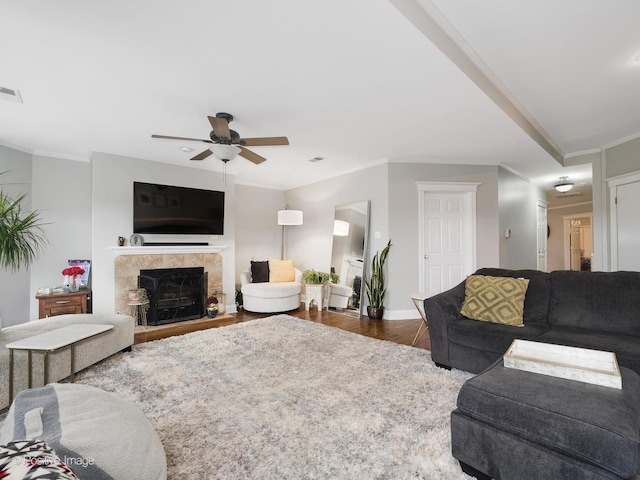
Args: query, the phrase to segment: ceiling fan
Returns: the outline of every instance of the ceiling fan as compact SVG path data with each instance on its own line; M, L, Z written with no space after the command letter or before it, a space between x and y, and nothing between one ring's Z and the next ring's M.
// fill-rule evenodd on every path
M219 111L215 117L207 116L212 128L210 135L210 139L202 139L160 135L152 135L152 138L175 140L204 142L212 145L209 149L205 150L189 160L197 161L202 160L213 154L217 158L226 163L234 158L238 154L247 159L255 164L260 164L267 159L244 147L247 146L260 146L289 145L288 137L271 137L249 138L241 138L236 131L229 129L229 123L233 121L233 115Z

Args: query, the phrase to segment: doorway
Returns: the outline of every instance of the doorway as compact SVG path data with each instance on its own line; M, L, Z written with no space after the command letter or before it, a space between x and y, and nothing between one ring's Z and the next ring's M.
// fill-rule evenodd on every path
M453 183L419 182L419 276L419 289L428 296L433 296L457 285L476 269L476 194L478 183Z
M583 213L563 216L564 232L564 267L566 270L583 271L590 271L593 246L592 223L592 213Z

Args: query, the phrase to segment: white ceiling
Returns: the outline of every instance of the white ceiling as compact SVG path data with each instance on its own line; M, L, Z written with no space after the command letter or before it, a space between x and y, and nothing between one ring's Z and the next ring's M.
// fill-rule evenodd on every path
M640 52L640 3L635 0L517 0L326 0L322 2L187 0L183 1L121 0L90 2L78 0L0 0L0 86L20 90L24 103L0 101L0 144L42 155L84 160L96 151L221 171L222 163L213 157L197 163L188 159L206 148L204 144L151 139L151 133L208 139L210 128L206 116L222 111L235 115L231 127L245 137L288 135L290 146L251 147L269 160L258 166L240 157L229 163L227 172L237 174L236 182L280 189L295 187L386 161L504 165L548 188L562 174L575 181L590 183L590 168L582 166L564 168L527 134L466 75L399 11L417 1L466 51L489 71L565 156L599 148L640 132L640 63L633 60ZM326 158L317 164L307 161L318 155ZM195 149L191 154L179 151L182 145Z

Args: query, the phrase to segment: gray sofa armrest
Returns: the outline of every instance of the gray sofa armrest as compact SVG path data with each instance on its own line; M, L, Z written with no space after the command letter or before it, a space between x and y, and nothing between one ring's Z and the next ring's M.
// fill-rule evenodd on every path
M433 361L441 365L450 366L449 357L449 350L448 327L449 323L460 318L460 312L465 296L465 283L464 281L451 289L424 300L424 309L429 327L431 346L431 354Z

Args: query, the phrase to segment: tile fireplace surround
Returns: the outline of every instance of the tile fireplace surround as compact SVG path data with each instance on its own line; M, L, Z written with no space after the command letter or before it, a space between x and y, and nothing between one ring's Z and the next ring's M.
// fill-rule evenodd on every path
M218 253L170 253L148 254L124 254L116 256L114 261L115 291L115 311L128 313L132 310L128 303L128 290L137 288L137 279L141 269L177 268L186 267L203 267L208 274L208 295L223 291L222 279L223 275L222 256Z

